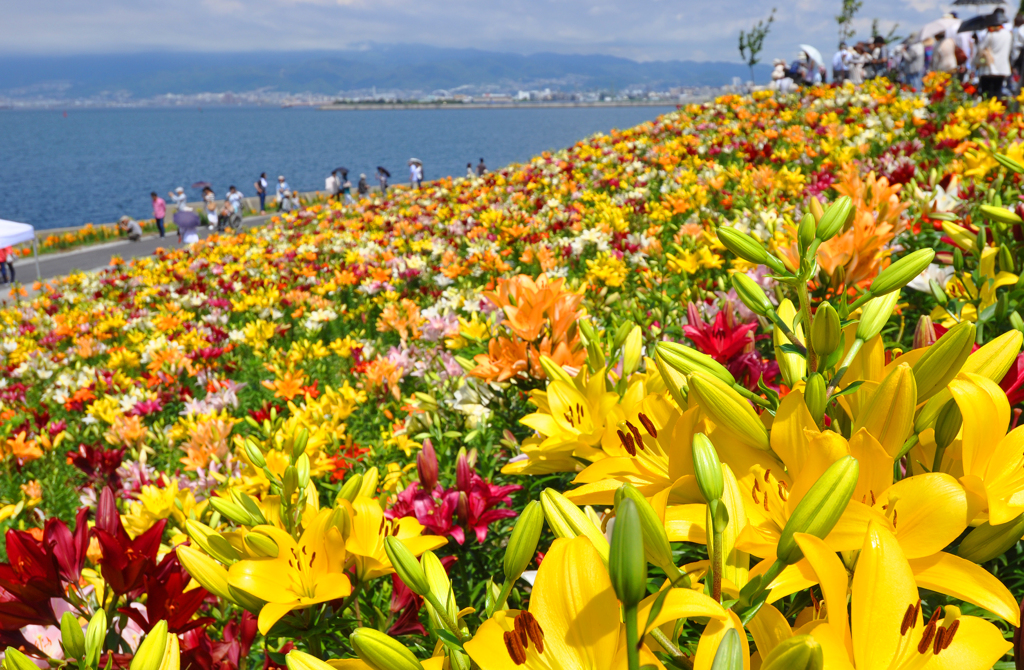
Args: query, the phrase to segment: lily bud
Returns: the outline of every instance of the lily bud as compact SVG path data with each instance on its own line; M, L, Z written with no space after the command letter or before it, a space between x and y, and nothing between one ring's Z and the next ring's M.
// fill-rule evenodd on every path
M804 533L823 539L830 533L844 513L855 490L859 474L859 463L853 456L844 456L832 464L810 488L794 509L783 530L777 546L777 559L786 565L793 565L804 557L794 537L795 533Z
M540 361L541 365L548 379L552 381L560 380L569 383L573 383L573 379L560 365L550 358L541 354Z
M458 453L456 468L456 488L460 491L466 492L470 490L472 482L473 470L468 458L465 448L461 448Z
M963 254L959 247L954 249L953 254L953 266L956 273L959 274L963 273L965 268Z
M1008 209L987 205L981 205L980 209L983 215L992 222L1013 225L1024 223L1020 216Z
M310 461L308 455L305 453L301 453L297 459L295 466L297 474L297 490L304 491L309 484L310 478Z
M963 416L958 404L953 400L949 400L942 409L939 414L936 422L934 438L937 446L941 449L947 448L953 441L959 433L963 423Z
M570 501L561 493L551 488L546 488L540 495L542 507L548 524L555 536L561 538L572 538L582 535L588 536L606 563L608 558L608 543L602 532L587 516L580 508Z
M929 279L929 288L933 296L939 305L945 305L948 301L948 297L942 288L935 279Z
M251 438L247 437L244 442L244 450L251 463L258 469L263 469L266 465L265 458L258 444Z
M290 499L298 489L298 472L294 465L288 465L285 469L282 479L282 494L285 499Z
M468 520L468 497L465 491L460 491L458 497L458 501L456 505L456 516L459 523L465 525Z
M396 572L401 579L412 592L420 596L425 596L430 590L424 571L419 561L400 539L393 536L385 537L384 544L386 553Z
M85 635L85 668L97 668L99 660L103 650L105 638L107 633L107 618L104 610L100 609L94 613L87 627ZM10 648L7 649L9 654Z
M809 203L809 211L813 217L816 225L820 221L824 214L824 209L820 200L816 197L811 197Z
M664 360L659 354L654 357L654 362L666 386L672 397L680 408L687 408L686 396L688 389L688 384L685 375L676 369L666 364Z
M824 666L824 657L822 648L819 642L810 635L804 634L794 636L777 644L764 659L761 666L762 670L821 670Z
M503 565L504 573L506 580L513 582L519 579L536 554L537 547L544 524L544 514L542 506L538 501L531 501L525 507L515 525L507 545Z
M175 550L178 560L193 579L209 592L227 601L232 601L228 581L228 571L213 559L192 547L180 544Z
M633 374L638 368L643 352L643 342L642 331L639 326L634 326L626 338L623 345L623 378L627 377Z
M130 670L160 670L167 646L167 624L166 620L160 620L151 630L139 646L131 662Z
M742 670L744 666L744 656L740 641L739 635L735 628L729 628L723 636L720 642L711 666L711 670Z
M833 237L840 232L856 212L850 196L842 196L834 202L826 209L817 225L816 237L823 242Z
M295 438L293 444L291 459L293 463L298 459L301 454L305 453L305 450L308 443L309 433L306 428L301 428Z
M1000 270L1013 273L1015 269L1015 264L1013 256L1008 248L1005 244L1001 244L999 250L999 254Z
M816 424L820 425L827 407L827 391L824 377L818 373L813 373L807 378L804 394L804 400L808 410Z
M212 497L209 500L211 506L224 517L240 525L253 526L260 523L250 515L248 511L241 506L222 497Z
M38 667L23 653L13 646L7 646L5 652L4 667L8 670L38 670Z
M733 435L746 445L767 452L770 448L767 430L749 403L731 387L717 378L700 371L694 371L689 378L689 386L691 394L705 413L718 428Z
M988 522L984 522L970 532L961 543L957 551L960 557L980 565L996 557L1001 556L1018 542L1024 535L1024 513L1006 523L993 526Z
M366 497L370 498L374 497L377 491L377 487L379 482L379 470L375 467L370 467L363 475L361 483L358 491L355 497Z
M1015 160L1003 154L997 152L992 154L994 159L1004 167L1014 172L1020 173L1024 173L1024 166Z
M921 348L931 346L937 339L936 334L932 320L928 315L922 315L919 320L915 330L913 342L913 349Z
M1021 316L1017 311L1013 311L1009 316L1009 320L1012 327L1017 330L1024 332L1024 320Z
M189 519L185 523L185 529L192 541L212 557L225 564L229 565L241 559L241 555L221 534L202 523Z
M900 289L919 275L927 268L934 258L935 254L934 249L926 248L911 253L892 263L877 275L868 289L875 296L881 296Z
M385 633L369 628L356 628L350 636L350 642L357 656L373 670L423 670L423 666L407 647Z
M609 554L609 575L617 597L627 609L636 606L646 596L647 566L644 550L642 527L635 503L630 498L624 498L618 508L613 530Z
M613 346L617 348L622 346L626 340L626 337L637 327L633 321L624 321L617 327L613 336Z
M815 234L817 225L813 214L809 212L802 217L798 230L797 236L801 253L805 252L810 246L815 238Z
M862 307L862 314L856 332L857 339L867 342L879 334L891 316L900 294L897 290L882 296L871 299Z
M852 433L864 428L877 440L889 455L895 457L913 430L914 416L918 398L915 378L909 365L904 363L898 365L892 370L875 390L867 404L856 417Z
M972 351L975 339L976 328L973 323L965 320L957 324L936 341L912 367L918 391L917 402L923 402L942 390L960 371Z
M781 260L769 254L760 241L731 227L719 226L716 231L719 239L726 248L740 258L754 264L765 265L777 273L787 273L786 269Z
M346 500L353 503L358 494L363 482L363 474L355 474L349 476L342 485L335 502L336 505L338 500Z
M815 353L822 357L826 357L833 353L842 343L842 331L840 318L837 311L828 302L824 302L817 309L811 323L810 334L810 343Z
M626 483L619 487L616 492L616 509L624 499L632 500L638 513L643 533L643 541L647 560L669 573L675 572L676 568L671 548L663 522L649 501L634 485Z
M60 622L61 638L60 643L64 650L66 658L77 659L84 659L85 653L85 637L77 618L70 612L65 612L62 616Z
M790 388L805 377L807 370L807 362L805 357L799 354L782 351L780 347L785 344L799 344L804 345L803 338L803 325L799 324L796 328L791 329L800 341L796 343L791 342L790 338L779 327L773 328L773 339L776 357L783 379ZM785 299L780 302L777 311L777 316L788 325L792 326L796 313L795 307L789 299Z
M333 670L331 666L316 657L293 648L285 657L287 670Z
M432 492L437 485L438 481L438 464L435 450L430 439L424 440L422 448L416 459L417 469L420 482L420 486L423 491Z
M256 556L266 558L276 558L279 553L279 548L276 542L268 536L258 532L249 532L243 538L243 543L248 550Z
M710 439L702 433L696 433L693 438L692 445L692 457L695 474L699 490L707 503L721 499L724 492L724 482L721 463L714 446Z
M763 290L757 283L744 273L737 272L732 275L732 285L741 301L753 312L760 316L767 316L770 312L774 311L774 307Z
M686 375L691 375L694 371L701 370L720 379L729 385L736 384L735 379L725 366L716 361L712 357L681 344L673 342L659 342L656 346L656 357L662 360L666 365Z

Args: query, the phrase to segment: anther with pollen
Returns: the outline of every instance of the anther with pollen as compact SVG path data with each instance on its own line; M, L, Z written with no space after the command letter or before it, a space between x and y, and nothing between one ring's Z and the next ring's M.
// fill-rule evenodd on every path
M635 426L630 422L626 420L626 425L630 430L634 438L636 445L639 450L643 450L644 449L642 436L636 426Z
M544 652L544 633L536 619L531 613L524 611L515 618L513 630L503 633L503 640L510 657L515 665L523 665L526 661L526 652L531 641L539 655Z
M641 412L638 412L638 419L645 429L653 438L657 438L657 431L655 426L648 416Z
M635 456L637 451L635 446L633 443L633 436L625 433L621 429L617 429L617 434L624 448L631 456Z

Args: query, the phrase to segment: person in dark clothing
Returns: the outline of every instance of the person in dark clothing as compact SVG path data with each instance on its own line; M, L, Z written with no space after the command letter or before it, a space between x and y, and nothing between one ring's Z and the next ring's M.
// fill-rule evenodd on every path
M369 191L369 188L367 183L365 174L361 174L359 181L357 185L357 191L360 197L366 197Z
M481 157L477 166L476 171L478 176L482 176L486 173L487 169L483 158Z

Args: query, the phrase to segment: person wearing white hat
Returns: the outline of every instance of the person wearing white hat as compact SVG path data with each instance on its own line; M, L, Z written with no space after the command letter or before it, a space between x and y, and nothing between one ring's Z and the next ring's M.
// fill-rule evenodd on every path
M169 192L169 195L176 207L176 211L192 211L187 204L187 197L185 194L183 187L178 186L174 191Z
M284 204L285 197L290 198L291 190L283 175L279 175L276 190L276 197L279 207Z

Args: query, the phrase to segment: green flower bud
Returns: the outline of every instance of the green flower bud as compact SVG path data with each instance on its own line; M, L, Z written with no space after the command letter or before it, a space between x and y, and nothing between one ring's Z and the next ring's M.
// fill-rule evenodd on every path
M756 239L733 228L725 226L719 226L716 231L719 239L726 248L740 258L752 263L765 265L777 273L786 273L787 271L782 261L768 253L761 242Z
M251 463L258 469L263 469L266 465L265 458L258 444L251 438L247 437L244 442L244 450Z
M177 558L192 578L212 594L229 601L233 600L228 583L228 571L213 559L194 548L186 545L179 545L175 550Z
M208 526L189 518L185 523L185 529L192 541L212 557L225 564L230 565L241 559L241 554L219 533ZM233 504L218 498L211 498L211 505L214 500L220 500L228 504Z
M730 628L726 632L721 641L715 655L711 668L711 670L743 670L744 664L744 657L739 635L735 628Z
M276 542L268 536L258 532L249 532L243 538L243 543L248 550L253 554L259 557L268 558L276 558L279 552L279 548Z
M804 333L803 324L798 324L796 328L792 328L796 314L795 308L789 299L784 299L780 302L776 316L791 328L799 341L795 343L783 332L781 328L775 327L773 331L773 339L775 354L783 379L790 388L805 377L807 370L807 363L806 358L798 353L790 353L782 350L781 346L785 344L796 344L804 345L803 337Z
M167 624L166 620L160 620L151 630L139 646L131 662L130 670L159 670L162 664L168 640Z
M929 279L929 287L933 296L940 305L945 305L948 301L948 297L943 289L935 279Z
M287 670L334 670L331 666L316 657L293 648L285 657Z
M735 379L729 370L709 356L684 345L672 342L659 342L656 346L656 357L662 359L665 364L686 375L691 375L694 371L701 370L720 379L730 385L736 384Z
M62 616L60 622L61 638L61 642L66 658L77 659L83 659L85 655L85 637L80 624L75 616L70 612L65 612Z
M692 445L692 457L695 474L699 490L707 503L721 499L724 493L724 482L721 463L718 457L716 449L710 439L702 433L696 433L693 438Z
M668 573L677 572L674 559L663 521L658 515L654 508L644 495L634 485L626 483L619 487L616 492L616 509L624 499L633 500L638 513L643 533L643 540L646 556L649 561Z
M977 327L971 322L964 320L957 324L936 341L917 361L912 367L917 386L917 402L923 402L942 390L957 375L972 352Z
M655 355L654 361L659 373L663 380L672 397L680 408L686 408L686 397L688 390L688 384L685 375L678 370L666 364L661 355Z
M636 607L646 595L647 565L644 550L642 527L635 503L630 498L624 498L619 506L612 532L612 538L609 553L609 574L616 595L626 608Z
M937 340L933 323L931 319L928 315L922 315L919 319L918 323L915 329L913 344L914 349L931 346Z
M803 216L799 225L797 236L801 253L805 252L811 245L815 237L817 224L813 215L809 212Z
M369 628L357 628L350 636L350 642L358 657L374 670L423 670L423 666L407 647L385 633Z
M592 542L604 561L608 560L608 543L603 533L587 516L580 508L570 501L562 494L554 489L548 487L540 495L542 507L549 527L557 538L572 538L582 535L587 536Z
M1012 327L1019 331L1024 332L1024 320L1017 311L1013 311L1009 316L1009 320Z
M817 373L813 373L807 378L804 394L804 400L807 408L815 422L820 425L824 416L827 405L827 401L826 384L823 376Z
M810 332L810 340L811 346L815 353L824 358L833 353L842 344L842 334L841 321L837 311L827 302L823 302L817 309L811 323Z
M957 550L957 554L963 558L979 565L1002 555L1017 543L1024 535L1024 513L1006 523L993 526L989 522L985 522L972 530L964 539Z
M634 373L638 368L643 352L643 340L642 331L639 326L635 326L629 333L624 342L623 347L623 378L628 377Z
M345 481L340 490L335 500L335 505L340 500L346 500L349 502L353 502L357 496L360 489L363 483L363 474L355 474L349 476Z
M964 258L961 249L958 247L954 248L953 255L953 263L954 269L957 274L963 273L965 268L964 263Z
M717 378L700 371L694 371L689 378L689 387L691 395L717 428L730 433L746 445L767 452L770 448L767 429L749 403L730 386Z
M306 428L301 428L295 437L291 457L292 464L296 462L300 455L304 453L308 443L309 433Z
M744 273L737 272L732 275L732 285L741 301L753 312L761 316L767 316L769 312L774 311L774 307L763 290L757 283Z
M4 665L7 670L38 670L38 667L23 653L13 646L8 646L5 650L5 654Z
M993 153L994 159L1004 167L1013 172L1020 173L1024 173L1024 166L1015 160L1001 153Z
M1024 220L1011 210L1000 207L985 205L981 205L980 209L983 215L992 222L1013 225L1024 223Z
M856 212L850 196L842 196L830 205L825 211L817 226L816 237L823 242L833 237L840 232Z
M297 481L297 490L304 491L308 486L310 479L310 461L308 455L302 452L296 461Z
M104 610L100 609L94 613L87 627L85 635L85 658L84 663L86 668L96 668L102 653L107 632L107 618Z
M253 518L246 509L239 505L224 498L218 497L212 497L209 500L211 506L224 517L238 524L249 526L259 525L260 521Z
M936 423L934 438L937 446L942 449L947 448L953 441L959 433L963 423L963 416L958 404L953 400L949 400L939 413Z
M420 596L424 596L429 592L430 588L421 564L413 554L397 537L389 536L384 539L385 551L396 572L401 579L412 592Z
M503 564L504 574L507 580L514 582L521 576L535 556L544 522L544 514L542 506L538 501L531 501L525 507L515 525L507 545Z
M783 530L777 546L777 559L785 565L793 565L804 557L794 538L795 533L805 533L823 539L831 532L845 511L856 487L859 474L859 463L853 456L844 456L832 464L810 488L794 509Z
M1015 271L1015 264L1013 256L1010 250L1005 244L1001 244L999 250L999 261L1001 270L1012 273Z
M911 253L892 263L878 274L870 286L869 291L877 297L900 289L919 275L927 268L934 258L935 253L934 249L926 248Z
M793 636L775 646L763 661L761 666L762 670L822 670L824 666L823 650L819 642L810 635L805 634Z
M293 465L289 465L285 469L282 479L282 496L286 499L291 499L295 492L299 490L298 485L299 481L297 468Z
M897 290L883 296L870 299L863 307L861 316L856 333L857 339L867 342L880 333L892 314L900 294Z

